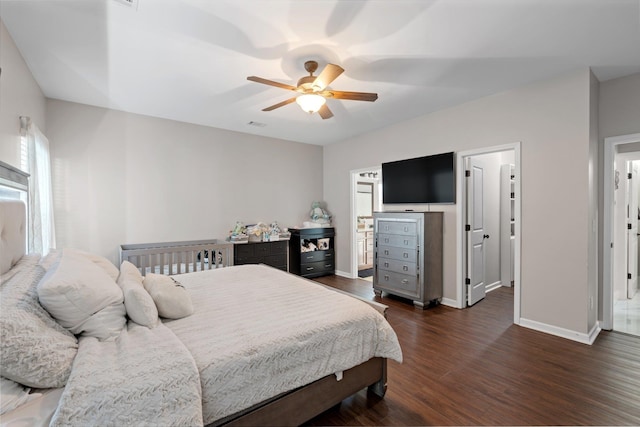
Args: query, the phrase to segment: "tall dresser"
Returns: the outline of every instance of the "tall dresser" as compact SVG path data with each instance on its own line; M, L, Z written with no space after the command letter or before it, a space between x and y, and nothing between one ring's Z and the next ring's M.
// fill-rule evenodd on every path
M375 251L373 285L375 293L381 296L383 292L411 299L416 306L422 308L426 305L438 303L442 299L443 285L443 250L443 212L375 212L374 217Z

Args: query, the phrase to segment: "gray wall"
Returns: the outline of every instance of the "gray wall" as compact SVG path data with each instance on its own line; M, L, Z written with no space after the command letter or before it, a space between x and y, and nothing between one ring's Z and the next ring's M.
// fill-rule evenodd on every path
M589 172L590 70L585 69L434 113L325 147L324 154L324 177L325 199L333 208L337 230L337 269L350 275L349 250L349 172L390 161L449 151L461 151L512 143L522 141L522 233L521 318L581 334L588 333L588 282L589 243L595 240L595 231L589 227ZM432 205L431 210L444 210L444 297L453 300L457 298L456 265L456 208Z
M58 247L75 247L104 255L115 261L119 244L226 237L237 221L248 223L277 221L283 226L299 225L308 215L311 202L322 198L322 147L273 139L55 100L47 100L48 137L51 147Z
M601 143L607 137L632 134L640 132L640 72L632 75L600 83L599 90L599 136Z
M32 120L42 131L46 131L45 110L45 98L40 88L34 79L29 69L3 23L0 19L0 66L2 70L0 76L0 160L10 164L16 167L20 167L20 129L19 119L21 115L30 116Z

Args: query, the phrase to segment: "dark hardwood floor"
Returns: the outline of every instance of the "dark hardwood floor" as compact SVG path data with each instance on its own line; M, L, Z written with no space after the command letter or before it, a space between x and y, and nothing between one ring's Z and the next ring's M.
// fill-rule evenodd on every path
M414 308L410 301L389 297L381 299L374 296L371 282L326 275L316 281L389 305L388 320L397 333L403 351L404 363L388 362L388 389L384 399L377 398L363 390L310 421L307 425L640 425L640 338L614 332L601 332L595 343L590 346L513 325L513 288L502 288L489 293L486 298L473 307L462 310L439 306L422 311Z

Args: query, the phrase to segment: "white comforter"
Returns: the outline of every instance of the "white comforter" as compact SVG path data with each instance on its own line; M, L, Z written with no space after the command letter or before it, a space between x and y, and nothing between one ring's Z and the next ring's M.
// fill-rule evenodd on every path
M63 393L57 410L51 422L51 426L147 426L176 425L193 426L202 425L201 390L198 371L190 354L177 337L162 324L152 329L130 323L114 341L100 341L91 337L80 338L78 352L74 361L72 372Z
M247 265L173 276L191 292L195 313L189 317L164 323L180 338L192 355L200 372L203 394L203 421L208 424L286 391L302 386L330 374L340 372L364 362L373 357L386 357L402 362L402 354L395 333L382 315L364 302L327 289L311 282L267 266Z

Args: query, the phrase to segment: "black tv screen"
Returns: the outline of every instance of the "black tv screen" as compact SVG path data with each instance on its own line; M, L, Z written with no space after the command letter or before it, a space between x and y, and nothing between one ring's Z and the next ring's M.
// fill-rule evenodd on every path
M385 163L382 164L383 204L454 204L456 191L455 184L455 156L453 152Z

